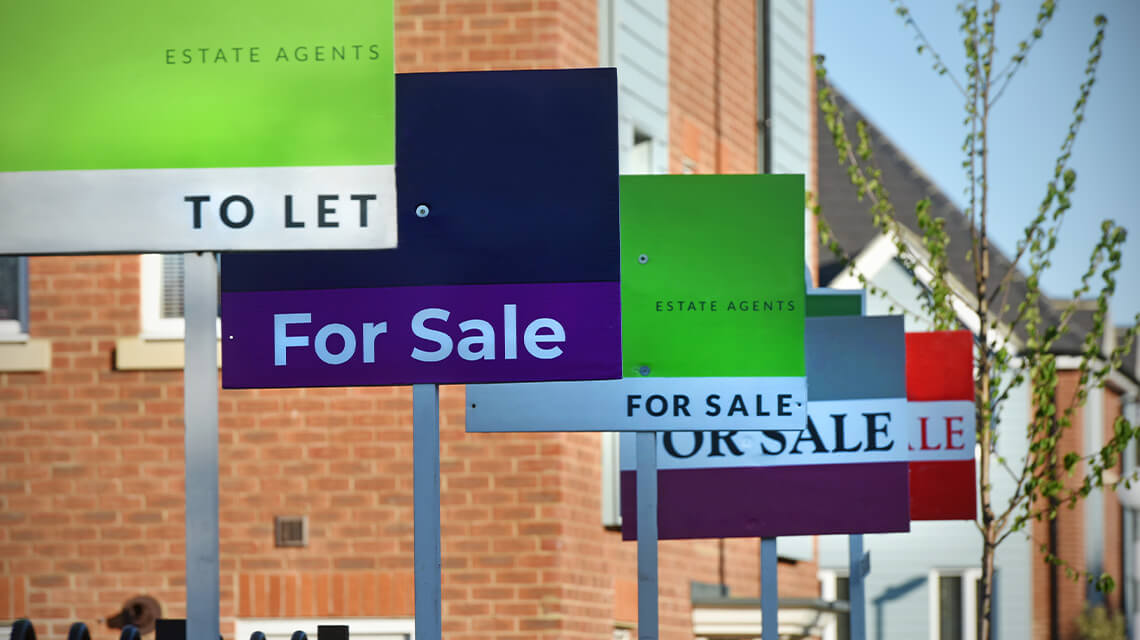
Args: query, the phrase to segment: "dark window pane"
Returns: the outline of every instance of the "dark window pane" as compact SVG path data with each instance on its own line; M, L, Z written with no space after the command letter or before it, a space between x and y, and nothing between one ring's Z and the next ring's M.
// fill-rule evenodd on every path
M182 254L163 254L162 259L161 302L160 318L180 318L184 316L183 288L184 284L184 260Z
M850 629L850 613L837 613L837 640L849 640L851 636ZM848 577L837 577L836 582L836 600L841 601L848 601L850 597L850 582Z
M961 640L963 636L962 622L963 614L962 591L962 578L958 576L940 576L939 581L939 600L940 640Z
M0 320L20 320L20 297L19 264L20 258L2 256L0 260Z
M975 620L980 621L982 617L982 581L980 577L975 580L975 600L974 604L976 609ZM993 606L993 600L991 596L991 606Z
M183 318L185 314L184 303L184 285L185 279L184 254L162 254L162 261L161 287L160 296L160 318ZM220 287L219 289L219 314L220 312Z

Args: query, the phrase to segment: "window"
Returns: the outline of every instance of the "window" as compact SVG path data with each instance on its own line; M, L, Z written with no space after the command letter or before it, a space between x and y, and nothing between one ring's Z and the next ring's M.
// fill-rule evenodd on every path
M967 569L963 570L936 570L931 572L928 579L928 584L930 591L930 636L932 640L976 640L978 619L980 608L980 577L981 573L979 569Z
M0 256L0 340L25 338L28 331L28 299L27 258L21 257Z
M620 493L620 434L616 432L601 432L602 458L602 525L607 528L620 528L622 523Z
M144 254L141 259L141 305L143 337L151 339L181 339L185 332L183 297L184 271L183 266L184 260L182 254Z
M119 370L181 370L184 365L184 345L185 329L183 293L185 280L184 254L143 254L140 259L140 312L141 328L140 335L120 337L116 340L115 357L115 367ZM220 336L220 320L215 320L216 335Z
M820 570L819 576L822 600L833 602L848 602L850 597L850 582L848 574L842 570ZM850 614L845 612L836 612L834 622L828 624L824 629L822 636L822 640L850 640Z
M631 174L649 174L654 173L653 154L653 141L652 137L635 128L632 147L627 153L624 173Z

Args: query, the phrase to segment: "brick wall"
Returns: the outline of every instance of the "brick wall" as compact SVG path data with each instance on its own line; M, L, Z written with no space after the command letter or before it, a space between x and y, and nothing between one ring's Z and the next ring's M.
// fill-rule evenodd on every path
M755 173L757 169L757 143L755 2L751 0L717 0L700 2L691 0L670 3L669 28L670 135L672 142L670 167L673 172L714 173Z
M73 620L85 620L102 640L118 637L101 625L127 598L144 592L158 598L169 618L185 615L182 377L179 371L115 371L114 340L140 334L138 256L30 259L30 333L54 340L52 370L45 373L0 373L0 619L30 616L44 635L59 636ZM331 389L221 391L219 404L222 632L232 638L234 617L351 616L413 616L411 393L406 387ZM636 619L636 547L601 527L601 447L597 434L468 435L463 432L463 390L450 387L441 392L442 545L445 630L449 638L602 638ZM396 0L397 70L402 71L591 66L597 59L596 0ZM676 0L671 10L673 169L691 161L699 172L755 171L755 81L752 1L719 1L719 46L714 46L712 4L699 0ZM661 638L691 638L690 581L727 582L735 596L759 595L759 546L756 540L666 542L661 545ZM308 548L275 549L272 528L275 515L307 515L310 527ZM817 595L814 564L784 564L781 575L787 596Z
M1064 562L1058 568L1058 619L1061 640L1078 640L1076 621L1085 604L1088 587L1085 579L1087 572L1097 569L1088 566L1086 552L1085 504L1081 502L1073 509L1061 506L1056 519L1058 557ZM1043 553L1036 553L1049 543L1049 525L1047 521L1033 522L1032 531L1035 558L1032 566L1033 624L1032 637L1036 640L1050 640L1050 616L1049 565L1045 562ZM1114 493L1106 492L1104 498L1105 565L1102 570L1114 578L1117 588L1108 598L1109 606L1119 612L1122 606L1123 565L1122 552L1122 514L1119 500ZM1071 428L1062 433L1058 447L1058 459L1068 452L1084 452L1084 409L1074 411ZM1079 371L1058 371L1057 410L1059 414L1071 405L1079 379ZM1122 415L1123 403L1120 393L1107 387L1104 394L1104 439L1111 437L1113 420ZM1071 478L1065 480L1067 488L1077 487L1086 471L1084 463L1077 463ZM1079 576L1067 577L1065 567L1077 572ZM1064 470L1058 473L1064 479Z

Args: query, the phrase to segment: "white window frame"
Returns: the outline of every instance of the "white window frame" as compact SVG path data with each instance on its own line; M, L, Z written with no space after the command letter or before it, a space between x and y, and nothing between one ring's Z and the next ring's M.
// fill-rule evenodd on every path
M17 257L17 297L18 301L17 318L0 320L0 342L25 342L29 339L28 318L28 270L26 257Z
M602 526L608 528L620 528L622 524L620 491L620 432L601 432L602 498Z
M929 615L929 636L931 640L941 640L940 624L941 620L940 601L940 577L961 577L961 584L963 640L977 640L977 610L975 605L977 598L977 583L981 576L981 568L959 568L957 569L933 569L928 573Z
M163 318L161 312L162 304L163 254L142 254L140 270L140 295L141 337L145 340L182 340L185 335L185 318ZM217 322L217 336L221 335L219 318Z
M236 618L235 623L235 638L245 640L255 631L262 631L268 640L288 640L293 632L303 630L311 640L316 640L317 626L322 625L345 625L349 627L350 637L356 640L372 640L373 636L386 635L404 635L409 640L415 640L415 627L414 618L394 618L361 617L357 618Z
M821 569L816 573L820 584L820 596L822 600L829 602L837 602L837 584L839 578L849 578L849 571L842 569ZM838 640L838 616L835 616L824 628L820 640Z

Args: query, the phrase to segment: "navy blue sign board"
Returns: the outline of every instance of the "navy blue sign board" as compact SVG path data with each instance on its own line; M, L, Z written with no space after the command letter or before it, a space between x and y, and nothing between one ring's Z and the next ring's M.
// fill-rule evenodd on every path
M414 74L397 76L396 170L398 247L391 250L227 255L222 260L223 387L232 388L413 384L413 422L416 634L425 640L441 639L438 383L613 379L621 377L616 70L612 69L573 70ZM354 204L329 198L325 203L325 224L355 213Z
M244 388L601 379L621 377L620 349L616 74L614 69L407 74L397 75L397 250L229 254L222 259L223 387ZM341 207L325 221L358 213L355 203L329 201L327 207Z

